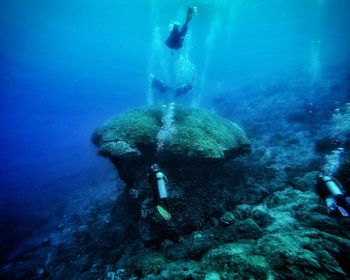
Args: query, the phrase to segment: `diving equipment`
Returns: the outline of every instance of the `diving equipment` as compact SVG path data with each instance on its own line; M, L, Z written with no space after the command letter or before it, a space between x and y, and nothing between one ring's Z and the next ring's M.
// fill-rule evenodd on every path
M154 186L151 186L157 190L155 195L156 195L155 199L156 201L168 198L168 194L166 184L168 181L167 177L162 173L160 168L158 164L154 164L151 166L152 174L148 175L150 176L150 183Z
M168 196L168 193L166 184L168 181L167 177L162 173L160 168L158 164L154 164L150 167L152 172L148 175L149 183L151 184L152 188L153 196L156 207L157 210L162 217L167 221L171 220L171 214L162 206L160 205L166 205Z
M156 207L159 213L164 219L168 221L172 219L172 216L171 215L166 209L159 205L156 206Z
M335 178L328 176L323 176L322 179L331 195L334 196L344 195L343 194L343 192L341 191L341 187L342 188L340 184Z
M161 172L160 171L156 173L157 180L157 184L158 188L159 199L166 199L168 196L168 194L166 186L167 179L165 175Z
M331 216L337 216L350 217L350 200L349 196L346 196L346 193L340 182L338 180L331 176L324 175L321 173L317 175L317 192L320 197L325 200L327 208L327 213Z

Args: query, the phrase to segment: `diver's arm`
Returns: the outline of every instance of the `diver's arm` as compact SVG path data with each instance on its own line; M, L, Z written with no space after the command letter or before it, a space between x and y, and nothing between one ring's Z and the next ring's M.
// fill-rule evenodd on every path
M166 182L167 184L168 182L168 181L167 177L163 174L164 179Z
M186 22L182 27L180 32L180 36L183 37L185 37L186 34L188 29L188 23Z

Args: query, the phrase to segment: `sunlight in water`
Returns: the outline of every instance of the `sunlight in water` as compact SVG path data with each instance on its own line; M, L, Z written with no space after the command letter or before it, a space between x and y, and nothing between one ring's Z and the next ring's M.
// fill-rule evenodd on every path
M194 106L198 106L199 105L201 101L201 97L205 92L208 71L212 58L212 52L216 41L216 37L221 27L221 22L220 18L216 14L211 21L211 23L209 29L208 35L205 42L205 47L204 64L203 68L201 72L202 73L199 82L199 94L198 94L196 99L192 105Z
M156 77L160 77L165 80L169 82L171 76L170 72L169 63L167 56L166 50L163 45L164 45L163 41L160 35L160 28L156 25L153 32L153 37L151 50L149 72L147 73L153 73ZM155 103L155 99L151 85L152 79L149 79L148 95L147 100L147 105L151 105Z
M311 78L313 82L317 81L320 78L321 66L320 52L321 46L321 41L317 40L313 40L311 43L310 63L310 72Z

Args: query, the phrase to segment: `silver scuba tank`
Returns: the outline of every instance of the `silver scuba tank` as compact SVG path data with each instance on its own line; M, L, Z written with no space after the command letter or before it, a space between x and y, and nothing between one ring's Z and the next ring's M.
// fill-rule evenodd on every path
M328 176L323 176L323 180L329 191L333 196L336 196L343 195L343 194L336 181L332 178Z
M166 180L167 180L165 176L162 172L157 172L156 174L158 190L159 195L159 199L164 199L168 197L168 194L166 184Z

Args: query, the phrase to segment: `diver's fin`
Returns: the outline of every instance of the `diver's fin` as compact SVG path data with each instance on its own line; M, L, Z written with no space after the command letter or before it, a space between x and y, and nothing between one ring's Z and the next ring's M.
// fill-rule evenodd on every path
M166 221L170 221L172 218L171 214L164 208L162 206L158 205L156 206L158 207L156 207L159 213Z
M186 23L188 23L192 18L194 12L194 8L190 7L189 6L187 13L186 19Z
M342 207L341 206L337 206L338 210L343 217L349 217L349 213Z

